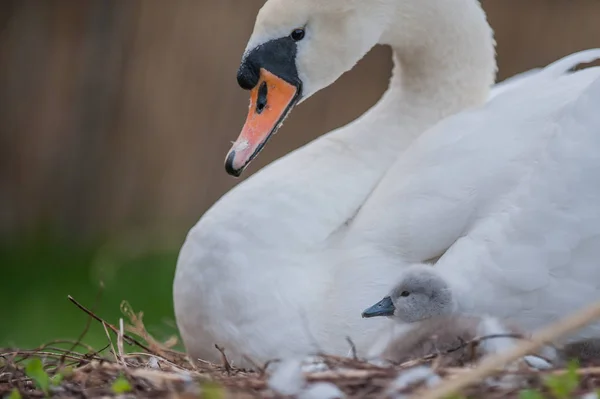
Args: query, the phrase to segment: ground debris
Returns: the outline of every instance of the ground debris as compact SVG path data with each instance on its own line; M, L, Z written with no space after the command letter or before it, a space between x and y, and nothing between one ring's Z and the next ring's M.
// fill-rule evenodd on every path
M106 347L97 350L83 343L89 323L76 341L56 340L31 350L8 348L0 349L0 398L98 398L103 397L138 398L310 398L322 399L371 397L376 398L523 398L582 397L600 388L600 367L569 364L568 368L536 369L524 361L514 362L533 344L525 343L512 354L498 356L485 364L474 361L459 367L442 367L444 353L433 354L401 364L367 361L356 356L346 357L318 354L304 360L299 367L281 374L296 386L295 393L273 391L285 385L273 381L277 368L286 362L273 361L263 366L255 365L254 370L238 368L231 364L226 357L226 348L216 347L223 359L220 365L197 359L193 363L186 354L173 349L176 341L173 337L163 343L153 339L143 326L141 313L136 314L127 306L124 312L131 324L126 324L121 318L117 326L111 324L70 298L77 306L102 325L107 335ZM553 330L565 332L600 314L600 303L594 307L539 335L540 342L556 336ZM124 352L124 343L139 348L139 352ZM513 367L499 367L503 356L512 362ZM445 389L454 385L455 390ZM302 375L294 375L295 370Z
M64 354L54 348L36 351L2 350L0 354L0 397L7 397L16 389L22 398L45 398L44 388L26 370L27 361L34 358L41 359L44 369L51 381L61 375L59 382L50 382L47 391L49 397L68 398L128 397L135 398L198 398L202 397L219 398L274 398L283 397L269 388L269 372L253 371L204 362L190 363L183 354L172 351L172 355L178 355L181 361L177 363L155 355L143 353L126 354L120 359L105 358L98 354L70 354L61 366L60 361ZM394 384L402 374L417 367L430 367L433 360L425 360L418 366L412 364L379 366L362 360L323 355L311 358L311 362L327 364L326 368L302 373L308 387L318 383L329 383L334 385L348 398L373 397L381 398L406 397L427 388L424 383L404 384L401 392L393 392ZM463 391L463 398L518 398L521 391L530 389L548 392L543 383L545 376L564 374L566 370L547 370L539 371L523 367L517 370L503 371L497 378L510 376L519 379L519 383L505 386L484 381L474 385ZM582 396L600 386L600 368L577 368L578 386L572 392ZM452 379L471 370L471 365L459 368L431 369L440 379ZM124 381L124 387L117 389L116 380Z

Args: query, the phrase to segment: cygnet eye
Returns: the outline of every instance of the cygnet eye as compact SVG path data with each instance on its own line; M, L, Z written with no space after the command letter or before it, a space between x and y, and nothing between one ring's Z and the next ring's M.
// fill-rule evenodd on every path
M290 37L295 41L299 41L303 39L305 35L305 30L302 28L299 28L295 29L291 32Z
M402 297L407 297L411 294L407 291L403 291L400 295Z

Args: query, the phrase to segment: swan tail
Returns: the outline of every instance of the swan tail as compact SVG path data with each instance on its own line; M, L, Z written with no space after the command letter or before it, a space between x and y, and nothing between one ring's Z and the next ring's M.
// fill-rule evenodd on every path
M541 68L535 68L530 70L520 73L504 80L495 84L491 89L490 95L490 99L495 97L500 94L506 91L514 88L526 81L526 79L531 77L535 75L540 72Z
M595 132L600 132L600 114L598 107L600 103L600 72L597 76L581 94L572 105L572 116L576 118L581 123L585 123Z
M571 54L552 63L545 67L540 73L546 77L558 77L569 72L573 72L575 67L584 63L590 63L600 59L600 48L594 48Z
M598 104L600 104L600 69L599 67L595 77L577 96L574 100L566 105L560 112L556 120L559 126L579 143L585 143L585 147L578 150L582 169L582 173L588 173L593 169L596 173L600 172L600 165L597 160L589 161L592 157L585 151L597 151L600 147L600 112L598 112ZM596 153L594 153L593 158L597 158ZM586 166L585 162L591 162ZM584 158L589 160L584 162Z
M535 68L507 79L493 86L490 93L490 99L514 88L522 86L526 84L535 84L548 79L556 79L568 73L574 72L575 67L581 64L593 62L600 59L600 48L594 48L571 54L552 63L543 68Z

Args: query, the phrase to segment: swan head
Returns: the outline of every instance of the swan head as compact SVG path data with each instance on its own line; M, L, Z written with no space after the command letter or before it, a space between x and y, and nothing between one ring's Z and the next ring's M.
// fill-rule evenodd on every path
M363 317L387 316L409 324L437 316L448 315L452 313L454 308L454 303L451 290L446 282L431 266L419 265L406 271L388 295L362 313Z
M250 92L250 103L247 118L238 138L227 155L225 165L228 174L238 177L280 126L293 107L336 80L345 72L349 70L379 41L390 17L389 6L390 0L361 1L355 0L337 1L309 0L268 0L259 11L252 34L245 49L237 75L239 85Z

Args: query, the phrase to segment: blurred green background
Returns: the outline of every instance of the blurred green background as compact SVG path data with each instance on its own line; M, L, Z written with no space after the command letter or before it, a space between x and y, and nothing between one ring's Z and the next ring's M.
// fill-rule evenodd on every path
M101 280L105 285L96 313L117 325L121 300L128 300L135 311L144 311L147 328L162 340L175 333L171 292L176 257L187 231L213 202L239 181L225 175L222 159L246 118L247 93L237 87L235 72L262 0L127 0L1 0L0 5L0 266L2 270L0 346L32 347L57 338L77 338L86 323L86 316L67 300L68 293L87 306L93 307ZM529 69L542 66L572 52L591 47L600 47L600 3L596 0L482 0L498 42L499 80ZM294 111L279 134L252 165L245 178L275 158L356 117L377 100L387 85L391 66L389 49L377 46L356 68ZM95 322L85 341L97 347L106 344L105 331Z
M81 303L111 323L118 326L121 300L127 300L135 311L146 310L144 319L149 331L155 338L164 340L176 333L171 302L171 283L177 252L173 249L147 248L138 247L138 251L124 250L115 246L96 247L89 245L70 245L47 236L41 236L10 245L5 245L0 250L0 261L6 273L0 299L5 306L0 325L0 347L33 347L55 339L74 339L81 333L87 322L87 315L67 300L67 295L71 295ZM94 321L84 341L98 349L108 342L102 325Z

